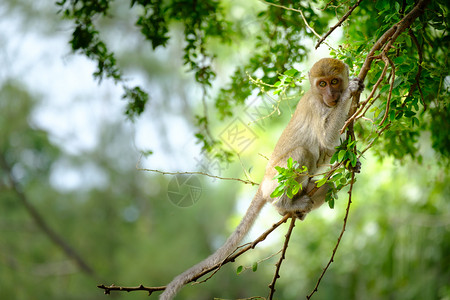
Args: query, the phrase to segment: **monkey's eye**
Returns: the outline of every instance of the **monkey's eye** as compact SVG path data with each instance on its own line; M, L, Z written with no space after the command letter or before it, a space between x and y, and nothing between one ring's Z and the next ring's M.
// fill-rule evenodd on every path
M338 84L339 80L335 78L336 79L332 79L331 82L331 84L334 85Z
M320 81L319 84L320 87L324 87L328 84L324 81Z

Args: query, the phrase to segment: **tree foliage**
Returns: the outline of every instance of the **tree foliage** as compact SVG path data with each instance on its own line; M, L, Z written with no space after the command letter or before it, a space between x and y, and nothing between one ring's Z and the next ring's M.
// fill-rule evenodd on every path
M337 150L331 161L338 164L317 182L319 186L329 181L333 187L327 196L330 206L334 207L334 198L339 190L348 185L353 186L356 162L369 148L380 157L391 156L401 161L407 156L420 163L424 160L420 150L419 139L423 137L425 132L430 132L433 147L440 156L442 165L448 165L450 143L449 136L449 88L450 84L448 54L449 39L448 34L449 24L448 7L444 1L387 1L330 1L325 3L321 1L295 2L285 0L277 2L261 1L264 5L254 17L258 29L254 37L254 50L247 62L236 67L229 84L220 86L220 90L209 105L215 107L217 116L222 119L233 116L234 108L244 105L252 94L268 95L280 102L285 98L298 93L294 78L302 73L295 69L308 57L308 49L304 42L306 38L313 40L320 38L315 48L327 42L327 35L341 25L343 34L342 42L338 47L329 45L330 55L340 59L348 64L354 76L366 81L369 93L354 97L349 119L344 128L348 129L347 139ZM211 88L216 74L214 68L215 54L209 48L213 40L224 45L239 36L245 38L245 31L238 27L241 23L233 21L230 15L230 5L220 1L173 0L167 1L143 1L131 0L130 7L140 7L135 24L153 49L166 46L169 39L172 24L181 23L183 27L184 49L184 63L194 75L195 80L203 89L203 100L205 107L207 90ZM74 51L79 51L98 62L98 71L93 75L99 78L110 77L117 81L121 79L121 72L116 68L114 56L99 38L99 33L93 20L107 15L110 1L100 1L94 8L91 1L59 1L59 5L65 17L72 19L75 25L71 44ZM287 169L277 167L279 186L272 194L273 198L285 194L292 198L299 190L297 179L305 170L290 158ZM205 108L203 116L196 116L199 132L195 135L203 144L203 148L209 151L220 144L209 132L209 121ZM124 96L130 103L126 113L130 116L137 116L144 110L146 93L137 86L138 91L132 94L128 87ZM340 21L334 26L330 26L333 15Z
M397 0L359 1L255 1L241 16L234 11L235 2L214 0L131 0L126 4L136 32L155 54L169 45L181 30L183 63L200 89L203 112L189 118L197 129L195 135L207 152L222 147L221 158L228 161L232 154L211 132L212 120L230 121L255 95L274 99L273 114L278 113L278 104L287 99L299 99L301 83L307 73L304 65L311 57L318 39L331 55L349 64L352 76L363 76L367 89L355 103L352 121L348 125L348 136L338 148L332 159L338 166L317 179L319 185L333 183L335 187L327 197L330 206L334 206L338 190L353 184L355 178L370 185L354 189L359 199L371 198L366 203L356 204L352 229L343 240L351 250L336 259L319 296L347 299L392 298L413 299L448 298L449 260L448 201L448 169L450 153L449 64L448 60L449 30L448 4L444 0L428 1ZM63 193L50 185L50 177L60 160L69 160L76 166L82 159L68 155L53 143L48 134L30 121L35 99L10 82L1 86L0 93L6 101L0 104L6 117L0 119L2 168L0 176L2 223L2 244L6 245L0 259L7 267L0 274L0 296L28 299L35 285L35 274L59 298L78 293L74 298L85 299L84 288L99 283L89 274L54 278L43 274L55 272L47 263L73 256L42 241L19 204L22 196L38 209L44 219L84 255L95 272L117 282L134 282L148 279L148 283L163 284L180 269L178 263L191 259L195 262L207 256L217 239L211 231L222 227L232 204L209 200L207 205L217 205L206 213L199 208L188 210L189 218L160 201L166 196L161 189L149 192L149 182L136 175L134 158L128 158L129 169L118 163L125 160L130 151L120 148L129 134L114 127L96 153L82 154L108 173L110 189L95 188ZM115 7L123 2L108 0L61 0L56 3L59 13L70 25L71 37L68 41L73 52L85 56L95 63L94 78L100 83L110 80L121 86L127 106L124 112L130 119L135 120L146 110L152 110L152 92L148 87L129 84L129 76L107 34L122 25L115 22ZM296 249L287 254L306 272L300 276L297 269L281 268L279 298L294 299L313 286L336 237L335 222L326 223L311 216L313 222L304 222L290 247ZM225 276L204 295L242 296L247 291L266 291L267 273L262 261L253 262L237 271L252 269L263 276L249 278ZM220 81L218 63L223 47L236 51L243 40L253 49L245 61L236 65L228 81ZM298 188L292 178L304 171L292 160L287 169L279 168L281 187L276 192L294 195ZM385 164L371 165L358 176L353 173L358 159L376 155ZM151 269L139 259L147 259L150 252L156 261L178 261L173 264L152 265ZM128 214L137 208L150 217L131 220ZM218 195L226 197L235 192L235 187L220 186ZM326 37L332 28L342 34L338 44ZM168 180L152 176L151 184L164 187ZM384 177L370 178L374 172L394 174L388 183ZM418 4L424 6L411 20L404 20ZM187 257L179 253L183 247L198 247ZM64 264L59 270L65 272L84 267L79 262L74 268ZM121 149L116 156L105 156L106 149ZM36 292L36 298L48 298L46 290ZM431 155L425 149L428 142L434 150ZM194 224L185 220L191 218L199 221ZM411 23L402 29L402 21ZM277 266L277 276L281 265L281 258ZM17 282L23 284L17 293ZM120 49L128 49L124 42ZM47 269L39 269L41 262Z
M448 92L449 86L448 39L448 8L445 1L432 1L415 21L395 39L395 44L386 54L391 63L388 70L383 71L384 66L380 58L372 67L367 75L367 87L371 88L381 79L377 88L368 100L371 108L364 114L371 122L358 122L356 129L358 135L368 141L377 138L374 150L381 156L388 154L400 159L408 155L421 162L421 156L418 152L418 140L421 132L429 131L436 151L442 155L444 160L448 155L450 141L447 132L449 125ZM373 44L390 28L402 19L416 4L412 1L383 1L365 1L360 4L353 0L347 3L312 1L299 5L290 1L269 2L261 1L265 6L254 16L259 27L255 37L254 52L247 63L237 67L228 85L222 87L213 102L219 117L223 118L232 116L233 107L243 105L250 95L259 88L249 79L254 77L271 86L278 81L278 76L306 59L309 52L303 40L308 37L314 39L314 35L309 26L321 35L328 31L332 16L341 18L353 4L357 7L342 25L344 36L343 43L338 47L332 48L330 54L346 62L354 72L360 69ZM194 74L195 80L206 89L211 86L216 75L214 68L215 55L209 48L212 41L227 44L239 35L246 37L241 22L232 22L230 15L230 4L212 0L202 1L143 1L131 0L129 8L138 8L134 24L154 50L167 45L173 23L181 23L183 27L184 49L184 63ZM118 82L123 82L123 72L118 68L114 54L101 39L97 24L101 18L113 17L109 11L112 0L94 1L62 0L57 3L62 14L73 21L74 27L71 43L73 51L79 52L97 62L97 70L93 75L99 80L110 78ZM129 88L124 84L124 97L130 102L125 114L134 118L144 111L148 96L142 87ZM195 136L204 142L204 149L210 149L217 141L207 138L208 118L199 116L196 123L202 130ZM377 132L387 124L389 128L381 137ZM302 22L302 18L297 10L302 10L306 23Z

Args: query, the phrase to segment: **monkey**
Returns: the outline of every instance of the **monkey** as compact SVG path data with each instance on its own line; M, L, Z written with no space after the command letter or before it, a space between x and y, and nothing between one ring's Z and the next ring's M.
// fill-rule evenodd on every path
M309 71L310 90L301 98L291 119L281 135L267 164L264 176L254 197L239 225L226 241L224 245L206 259L174 278L167 286L165 290L160 296L159 300L171 300L181 288L202 271L219 263L232 253L250 229L265 204L270 201L281 215L289 214L303 220L310 211L319 207L324 203L326 193L329 188L328 184L322 185L311 197L307 195L315 186L308 174L313 174L323 165L327 164L339 142L340 130L343 126L349 112L351 101L351 95L356 92L361 92L364 86L360 79L356 78L349 81L349 70L348 65L337 59L325 58L315 63ZM301 186L301 191L291 199L285 194L275 199L269 197L278 184L274 177L278 174L274 166L287 167L287 161L290 157L302 166L306 166L309 173L300 176L296 179Z

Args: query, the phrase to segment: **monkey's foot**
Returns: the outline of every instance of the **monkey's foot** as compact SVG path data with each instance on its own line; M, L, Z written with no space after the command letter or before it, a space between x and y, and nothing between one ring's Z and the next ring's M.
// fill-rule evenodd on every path
M306 216L313 208L313 202L309 196L304 195L299 197L294 197L293 199L289 199L285 196L288 199L281 199L273 204L281 215L290 214L303 221Z

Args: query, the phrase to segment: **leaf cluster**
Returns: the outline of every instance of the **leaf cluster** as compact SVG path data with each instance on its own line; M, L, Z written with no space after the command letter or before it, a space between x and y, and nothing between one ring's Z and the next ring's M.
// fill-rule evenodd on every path
M273 179L277 180L279 184L271 194L270 197L275 198L281 197L284 195L291 199L302 189L301 185L298 181L299 178L307 175L308 170L306 166L300 167L299 163L293 160L290 156L287 161L287 166L285 168L278 166L274 166L278 173Z
M291 70L296 64L303 62L307 56L308 52L303 42L306 36L312 36L312 34L300 20L298 12L296 12L270 5L268 1L268 6L257 15L257 24L261 25L255 37L256 41L255 50L247 64L239 66L231 77L231 83L227 86L222 88L215 100L215 106L221 118L232 116L232 108L244 104L246 99L250 96L255 89L254 83L248 77L258 78L263 82L267 84L272 85L279 81L278 74L284 74L287 70ZM314 24L319 28L324 28L327 24L327 19L332 14L328 11L318 14L313 8L321 1L310 1L302 5L302 10L310 22ZM288 8L298 8L299 5L287 0L276 1L276 5L281 5Z
M140 32L151 45L154 50L159 47L165 47L170 38L169 31L170 23L181 23L184 27L184 64L188 66L190 70L194 72L196 81L201 85L210 86L216 75L212 68L214 55L208 52L207 47L208 40L218 37L224 43L229 41L230 37L234 35L230 22L226 21L224 12L219 1L209 0L202 1L190 0L186 1L176 0L171 1L153 0L130 0L130 8L134 7L140 10L135 23ZM121 83L124 90L123 98L129 102L125 113L132 119L142 113L149 98L148 94L139 86L129 87L126 83L123 75L117 64L114 53L109 50L105 42L101 39L98 27L99 19L110 17L110 6L113 0L99 0L95 1L81 0L61 0L56 3L60 12L65 18L73 20L75 26L70 43L73 51L84 55L97 63L97 69L94 73L94 77L100 82L105 78L113 79L115 83Z

